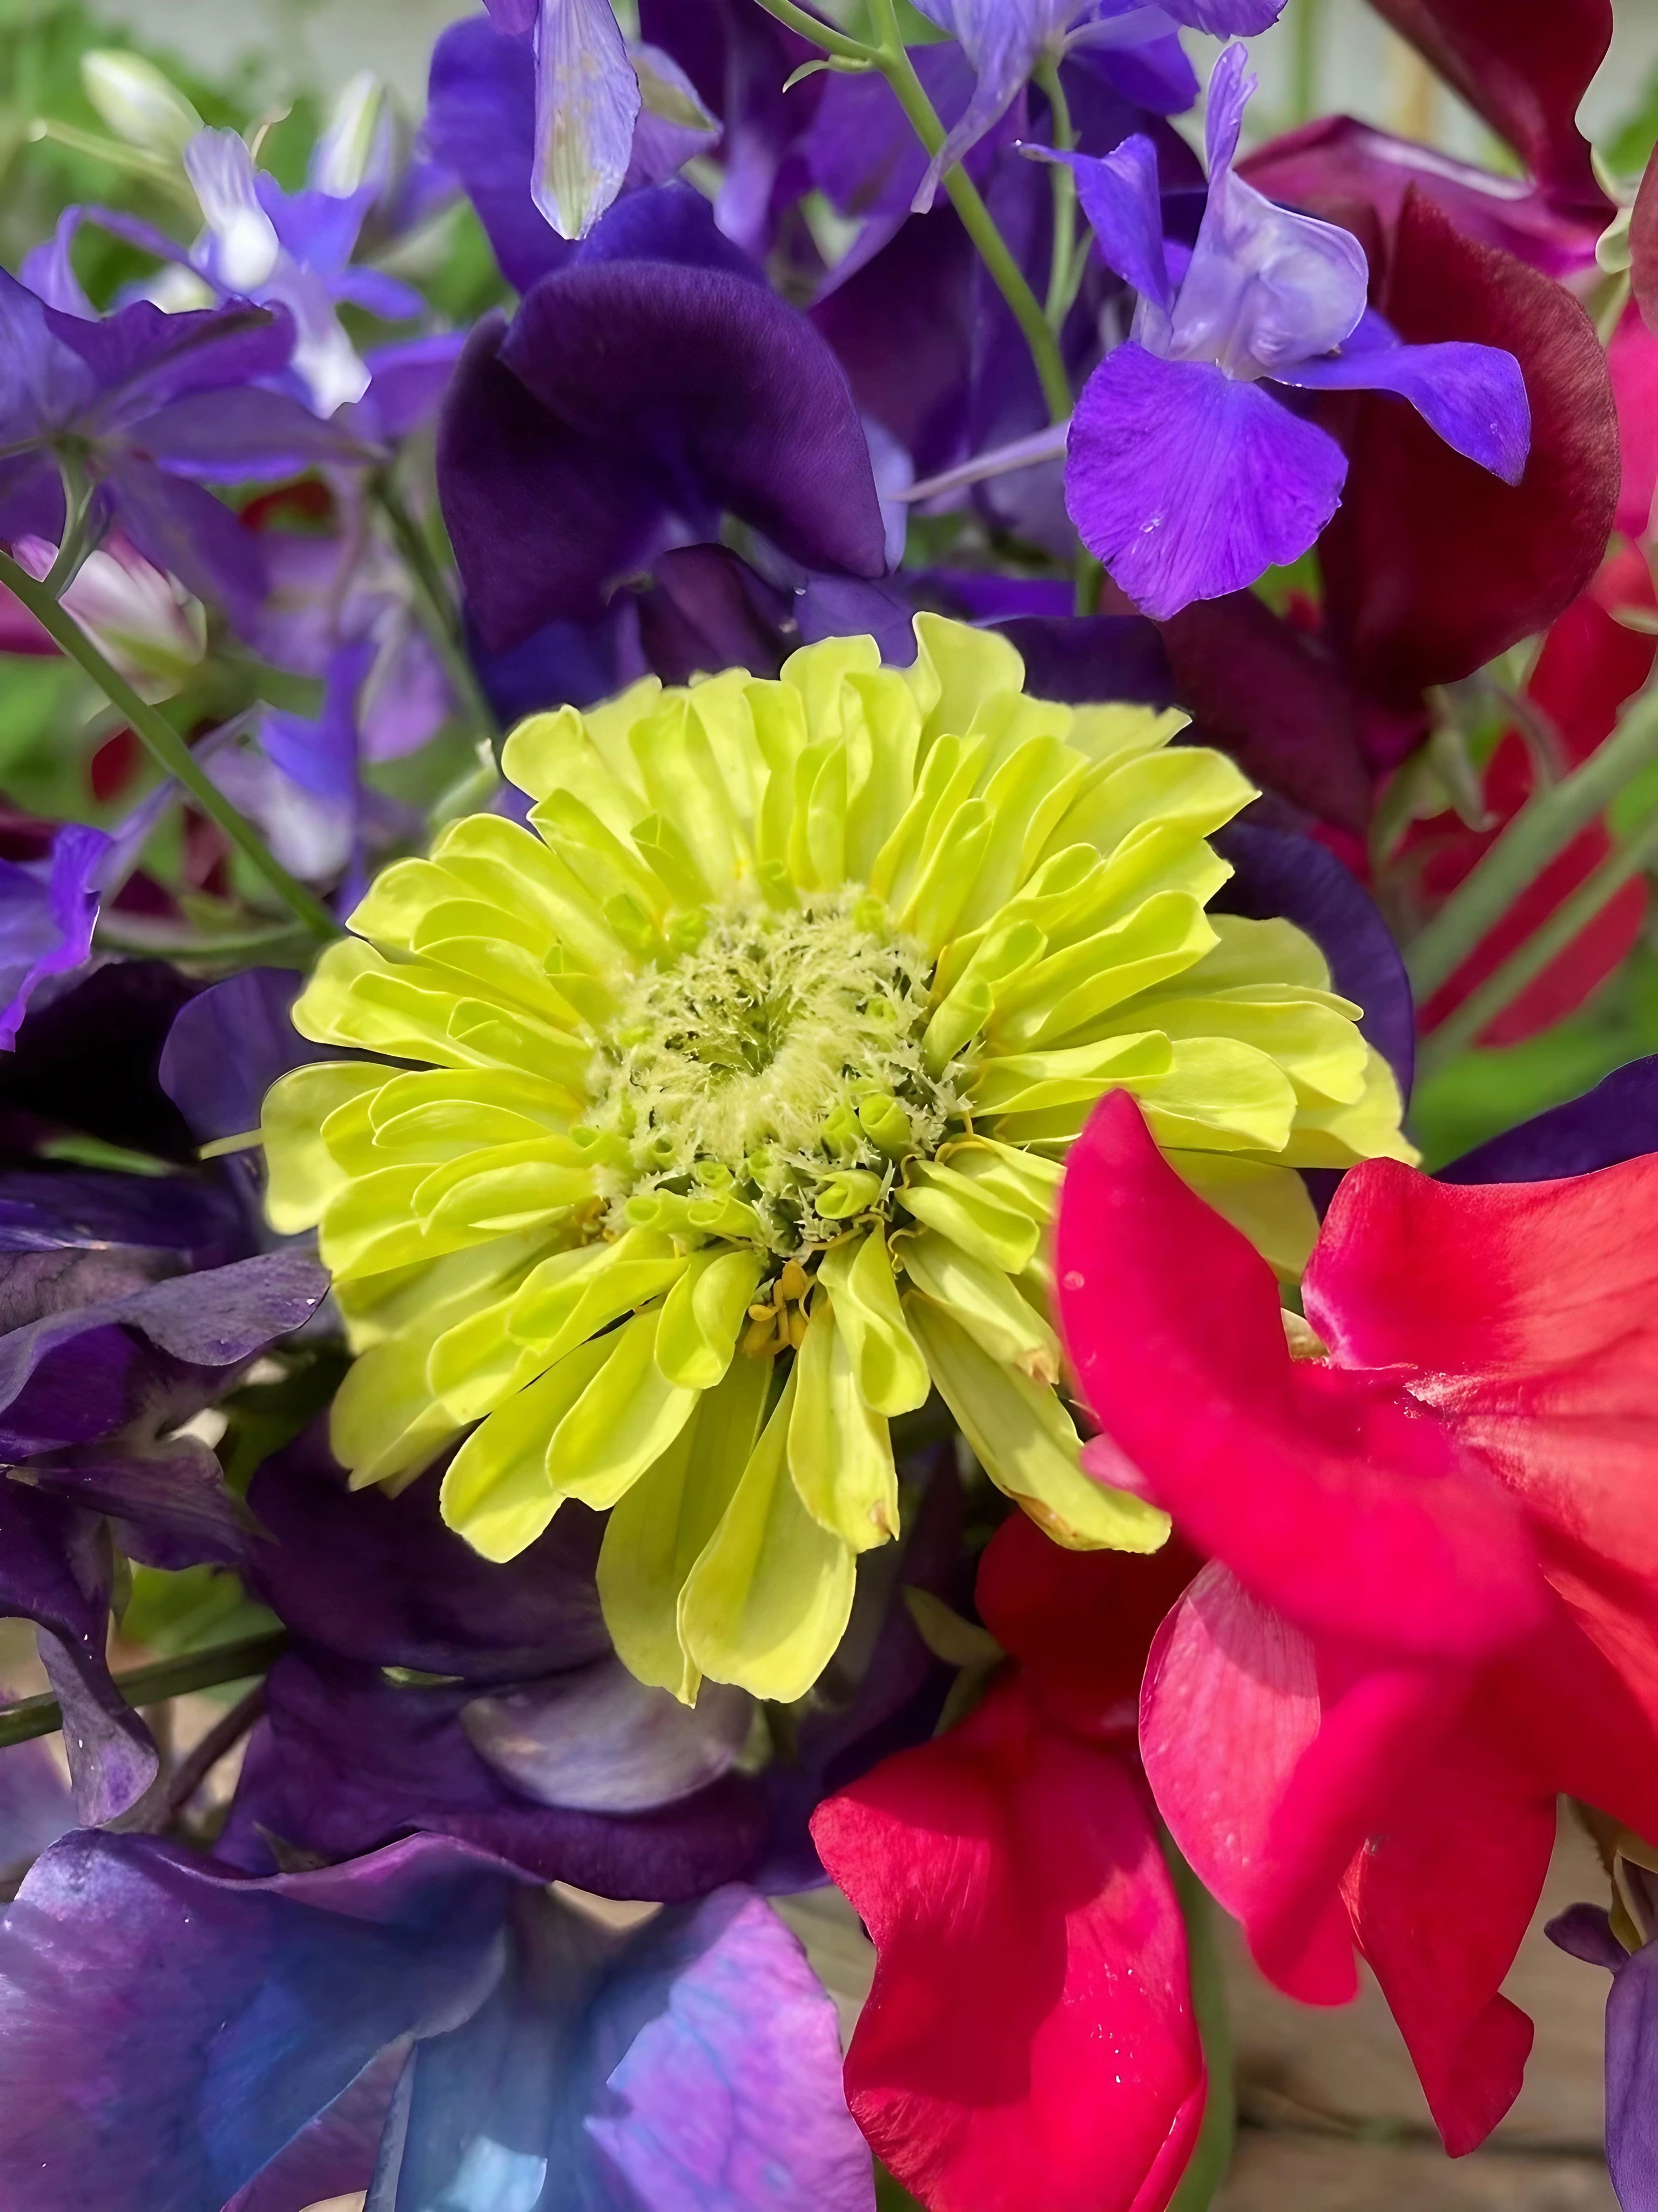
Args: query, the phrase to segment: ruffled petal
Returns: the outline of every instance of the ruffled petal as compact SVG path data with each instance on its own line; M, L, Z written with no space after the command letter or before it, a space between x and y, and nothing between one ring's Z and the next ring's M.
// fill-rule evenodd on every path
M1130 343L1107 356L1084 390L1072 425L1066 472L1066 506L1084 541L1133 600L1154 619L1169 617L1191 602L1245 587L1272 566L1291 562L1312 544L1336 510L1347 467L1340 448L1322 430L1294 416L1253 385L1236 382L1207 362L1162 361Z

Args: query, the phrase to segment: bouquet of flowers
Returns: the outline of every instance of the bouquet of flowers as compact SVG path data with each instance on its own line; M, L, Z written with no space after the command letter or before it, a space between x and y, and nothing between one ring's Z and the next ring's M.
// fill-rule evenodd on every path
M1624 2212L1658 2204L1658 1064L1648 872L1658 860L1658 601L1649 559L1658 416L1658 185L1636 186L1657 122L1594 160L1576 116L1612 35L1612 0L1371 0L1489 133L1488 165L1339 118L1265 123L1251 52L1286 0L495 0L439 37L417 127L371 76L277 114L60 21L7 226L17 274L0 274L0 1613L33 1634L0 1650L0 2202L8 2212L1201 2212L1225 2172L1233 2123L1216 1907L1279 1990L1321 2007L1379 1983L1452 2155L1480 2144L1518 2094L1533 2024L1500 1990L1539 1901L1564 1795L1599 1845L1607 1886L1549 1932L1610 1973L1607 2151ZM849 2036L813 1962L862 1924L874 1977Z

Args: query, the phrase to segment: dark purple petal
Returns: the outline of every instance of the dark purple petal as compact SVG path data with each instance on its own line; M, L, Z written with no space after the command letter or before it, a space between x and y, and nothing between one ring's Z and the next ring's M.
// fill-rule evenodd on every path
M365 2192L374 2180L379 2150L397 2091L409 2060L409 2042L403 2038L388 2045L330 2105L299 2130L269 2164L223 2208L223 2212L311 2212L313 2207Z
M1607 2000L1606 2023L1606 2161L1622 2212L1658 2212L1658 1948L1649 1943L1615 1972Z
M506 36L487 20L475 16L448 26L432 51L425 137L434 158L457 174L477 210L504 274L520 293L568 261L574 248L552 229L531 198L535 124L535 72L532 50L525 40ZM535 0L519 0L532 15Z
M527 1872L610 1897L675 1901L698 1895L743 1873L757 1856L768 1828L764 1802L756 1783L732 1774L677 1803L629 1817L537 1804L497 1775L469 1743L459 1715L477 1693L472 1685L422 1686L393 1682L378 1671L314 1653L288 1653L267 1677L267 1714L251 1738L221 1851L234 1863L262 1871L272 1863L268 1837L329 1858L349 1857L415 1829L447 1834L501 1856Z
M469 655L501 726L508 730L526 714L565 703L586 707L613 696L647 670L638 643L637 605L632 596L619 593L604 616L592 622L556 621L531 632L520 644L500 652L484 646L474 620L468 623Z
M247 1255L249 1228L233 1194L208 1176L143 1176L112 1170L44 1166L0 1172L0 1328L12 1328L65 1304L121 1294L164 1273L216 1266ZM63 1255L108 1272L121 1291L87 1291L97 1274L76 1273L75 1296L48 1294L49 1276L42 1274L32 1310L16 1295L14 1258L15 1255Z
M1349 868L1319 840L1245 821L1218 832L1213 842L1236 872L1211 902L1214 910L1261 920L1281 916L1303 930L1320 948L1330 967L1333 990L1363 1008L1360 1030L1393 1068L1403 1095L1408 1099L1414 1072L1415 1029L1413 1001L1402 955L1377 906Z
M196 1150L189 1130L157 1081L157 1063L172 1020L196 988L167 963L158 960L109 962L35 1008L23 1025L14 1054L0 1057L0 1107L81 1130L112 1143L163 1158L193 1163Z
M1125 701L1163 708L1175 703L1174 684L1163 641L1156 627L1143 617L1106 616L1087 617L1016 615L993 623L1014 644L1026 663L1026 690L1034 696L1070 703Z
M828 636L873 635L887 665L908 665L915 659L915 640L913 629L914 605L896 580L866 581L853 578L820 574L811 578L796 599L794 612L801 642L814 643Z
M1194 599L1212 598L1248 586L1270 567L1291 562L1312 544L1337 507L1347 465L1339 447L1324 432L1291 415L1253 384L1236 382L1207 362L1163 361L1129 343L1107 356L1087 384L1072 421L1066 468L1066 505L1084 541L1132 599L1154 618L1169 617Z
M0 444L11 445L66 424L90 404L97 390L97 380L79 354L64 342L46 307L34 294L4 270L0 270Z
M117 459L106 478L117 519L140 552L207 603L223 606L237 622L251 622L268 586L259 540L230 509L202 486L168 473L146 459L125 453Z
M362 356L373 379L368 390L347 421L367 439L386 444L430 427L466 342L464 331L444 331L367 350Z
M602 1523L581 1509L566 1508L536 1543L507 1565L488 1563L444 1524L437 1507L439 1474L432 1470L394 1498L380 1488L355 1492L327 1450L325 1424L321 1422L261 1466L249 1489L249 1504L271 1540L258 1547L247 1569L250 1585L303 1638L346 1658L483 1684L509 1682L590 1662L610 1650L593 1581Z
M585 438L647 453L661 473L664 496L677 506L732 510L804 565L875 577L885 569L884 529L864 434L842 373L816 331L768 290L726 270L647 262L612 262L573 268L542 282L525 301L501 348L501 362L548 410Z
M173 1571L207 1562L239 1563L248 1550L250 1523L246 1511L227 1486L216 1455L197 1438L179 1435L145 1444L143 1438L93 1443L39 1455L28 1462L29 1480L45 1494L84 1510L105 1515L114 1522L122 1550L144 1564Z
M751 256L720 229L708 200L688 185L677 183L628 193L616 202L580 246L571 265L583 267L617 261L671 262L687 266L723 270L765 288L765 273Z
M0 1926L0 2196L14 2212L77 2212L89 2202L216 2212L397 2041L452 2030L483 2001L501 1972L500 1936L513 1875L451 1842L412 1838L355 1866L252 1882L148 1838L80 1833L60 1841L34 1867Z
M1509 483L1517 483L1524 471L1530 443L1530 412L1522 373L1513 356L1495 347L1448 342L1420 346L1370 347L1330 359L1310 360L1276 372L1278 381L1311 390L1367 390L1391 392L1409 401L1448 445Z
M641 647L651 668L668 684L685 684L695 675L739 665L762 678L775 678L793 641L784 636L783 624L792 617L788 596L765 581L732 550L714 544L671 549L656 561L650 586L638 597L637 610Z
M634 1814L679 1802L732 1771L749 1738L756 1708L748 1694L728 1685L705 1683L694 1707L685 1705L666 1690L641 1683L612 1656L544 1680L476 1698L461 1711L460 1721L471 1746L495 1771L537 1803L598 1813Z
M86 415L86 426L95 436L132 427L169 402L279 374L288 363L294 341L293 325L286 315L242 301L196 312L169 314L145 300L93 323L47 309L46 319L52 333L88 364L97 381L100 397Z
M1588 1963L1600 1966L1615 1973L1628 1963L1630 1954L1612 1932L1609 1915L1606 1909L1578 1903L1549 1920L1543 1932L1558 1948Z
M1658 1150L1658 1056L1640 1059L1614 1071L1588 1093L1541 1114L1468 1152L1438 1171L1439 1180L1461 1183L1546 1182L1589 1173Z
M295 970L255 967L210 987L180 1009L167 1034L159 1064L159 1083L203 1143L257 1128L264 1094L278 1078L296 1066L336 1055L334 1048L317 1048L297 1036L288 1012L305 979Z
M1104 261L1145 299L1166 310L1172 299L1172 289L1164 252L1163 213L1157 151L1150 139L1136 134L1101 159L1078 154L1052 154L1047 158L1067 161L1076 173L1078 198Z
M78 969L88 958L99 908L101 867L113 842L103 830L70 823L58 831L46 870L0 860L0 1048L12 1049L34 991L48 978Z
M1067 76L1084 68L1104 79L1125 102L1158 116L1182 114L1194 104L1199 89L1196 73L1176 34L1168 35L1136 45L1091 50L1085 46L1076 48L1067 60Z
M255 477L283 477L318 466L363 465L377 458L375 449L344 424L322 419L287 393L246 386L200 392L149 413L132 437L133 443L171 471L205 482L241 483Z
M1271 27L1283 13L1286 0L1157 0L1163 12L1181 25L1219 38L1248 38Z
M444 402L438 434L438 481L442 507L472 617L487 647L507 652L556 620L597 620L603 611L602 586L608 579L641 563L660 517L660 497L630 453L579 437L540 405L499 360L504 326L498 318L485 318L472 333Z

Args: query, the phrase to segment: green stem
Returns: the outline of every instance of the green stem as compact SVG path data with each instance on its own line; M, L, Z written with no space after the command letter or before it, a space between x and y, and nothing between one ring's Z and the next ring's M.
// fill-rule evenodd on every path
M1077 291L1073 267L1078 258L1076 173L1068 162L1052 163L1053 238L1045 318L1051 331L1060 333ZM1038 67L1035 78L1049 100L1054 148L1066 153L1075 149L1076 134L1057 63L1048 56Z
M1052 422L1066 421L1073 408L1070 384L1054 331L978 191L959 163L946 170L942 184L987 270L1016 319L1029 349ZM887 78L929 156L938 154L947 135L903 46L893 0L872 0L872 13L881 38L875 64Z
M845 33L793 3L793 0L759 0L759 4L779 21L831 53L846 59L866 63L874 58L874 50L858 40Z
M64 491L65 519L63 539L42 585L54 600L59 600L81 569L91 548L88 540L91 490L80 460L71 453L62 453L58 459Z
M275 926L266 929L195 936L169 932L165 924L149 930L134 926L134 917L100 914L94 934L99 946L134 954L160 957L176 962L211 963L223 959L258 960L282 951L301 952L308 945L309 935L296 924Z
M1631 705L1614 732L1583 764L1547 792L1533 798L1406 950L1407 966L1418 1005L1427 1000L1459 967L1542 871L1658 754L1658 692L1648 692Z
M1299 0L1292 19L1291 92L1292 122L1297 125L1309 122L1319 111L1323 6L1322 0Z
M455 606L433 553L430 541L388 477L380 477L374 493L419 594L428 634L444 664L450 684L477 726L497 746L501 734L495 713L483 690L467 651Z
M1171 1844L1164 1843L1185 1920L1193 2008L1207 2070L1207 2092L1201 2127L1189 2163L1170 2203L1169 2212L1206 2212L1230 2165L1236 2129L1233 2036L1224 1983L1218 1909L1201 1883Z
M167 1698L263 1674L287 1647L287 1632L277 1630L174 1656L116 1676L116 1686L127 1705L136 1709L161 1703ZM0 1748L56 1732L62 1725L62 1713L56 1698L44 1694L0 1705Z
M1502 965L1421 1043L1418 1063L1421 1075L1430 1076L1467 1046L1525 990L1604 908L1619 890L1658 856L1658 819L1655 819L1619 851L1612 854Z
M0 580L31 612L61 649L103 690L166 773L185 787L203 812L220 827L308 929L319 937L332 938L342 932L325 906L277 863L255 830L210 780L185 740L156 709L144 702L50 592L7 554L0 550Z

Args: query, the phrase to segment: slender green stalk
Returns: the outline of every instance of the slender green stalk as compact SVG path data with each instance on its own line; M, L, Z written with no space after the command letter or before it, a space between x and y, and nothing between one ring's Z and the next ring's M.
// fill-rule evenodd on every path
M92 548L89 539L91 489L78 458L68 453L59 454L58 464L63 483L65 513L64 530L60 545L44 581L44 588L58 601L78 574Z
M1207 2094L1200 2130L1189 2163L1170 2203L1169 2212L1206 2212L1230 2165L1236 2130L1233 2036L1224 1983L1218 1909L1205 1887L1170 1844L1164 1844L1185 1919L1193 2008L1207 2070Z
M1612 854L1488 979L1423 1042L1418 1060L1421 1075L1431 1075L1468 1045L1526 989L1600 912L1622 887L1658 857L1658 819L1655 819L1619 850Z
M1407 964L1418 1003L1426 1000L1451 975L1542 871L1658 754L1658 691L1649 691L1634 702L1611 737L1577 769L1531 800L1406 950Z
M496 717L480 684L468 653L455 605L434 556L429 540L388 477L381 476L374 485L374 495L413 580L422 604L428 632L444 664L452 687L477 726L495 745L501 735Z
M280 866L256 830L209 779L187 743L156 709L144 702L40 581L29 575L9 555L0 550L0 580L33 614L64 653L98 684L167 774L183 786L203 811L221 828L305 926L318 937L331 938L340 933L340 926L320 901Z
M1060 332L1075 295L1078 270L1076 173L1068 162L1052 163L1053 237L1045 319L1056 335ZM1066 153L1075 149L1076 134L1058 65L1049 56L1037 67L1036 80L1049 100L1054 148Z
M1320 87L1323 26L1323 0L1298 0L1291 17L1291 121L1298 126L1311 119L1321 110Z
M101 947L139 955L159 956L182 963L210 963L227 959L267 959L282 952L300 953L309 949L310 935L296 923L278 925L264 929L226 933L221 935L179 933L161 924L147 929L136 925L136 917L100 914L94 930L94 941Z
M793 0L759 0L759 4L781 23L836 56L848 60L868 62L874 58L874 50L794 4Z
M263 1674L287 1647L287 1632L276 1630L166 1659L115 1677L116 1686L127 1705L136 1709L158 1704L170 1698ZM61 1710L56 1698L44 1694L0 1705L0 1748L56 1732L62 1725Z

